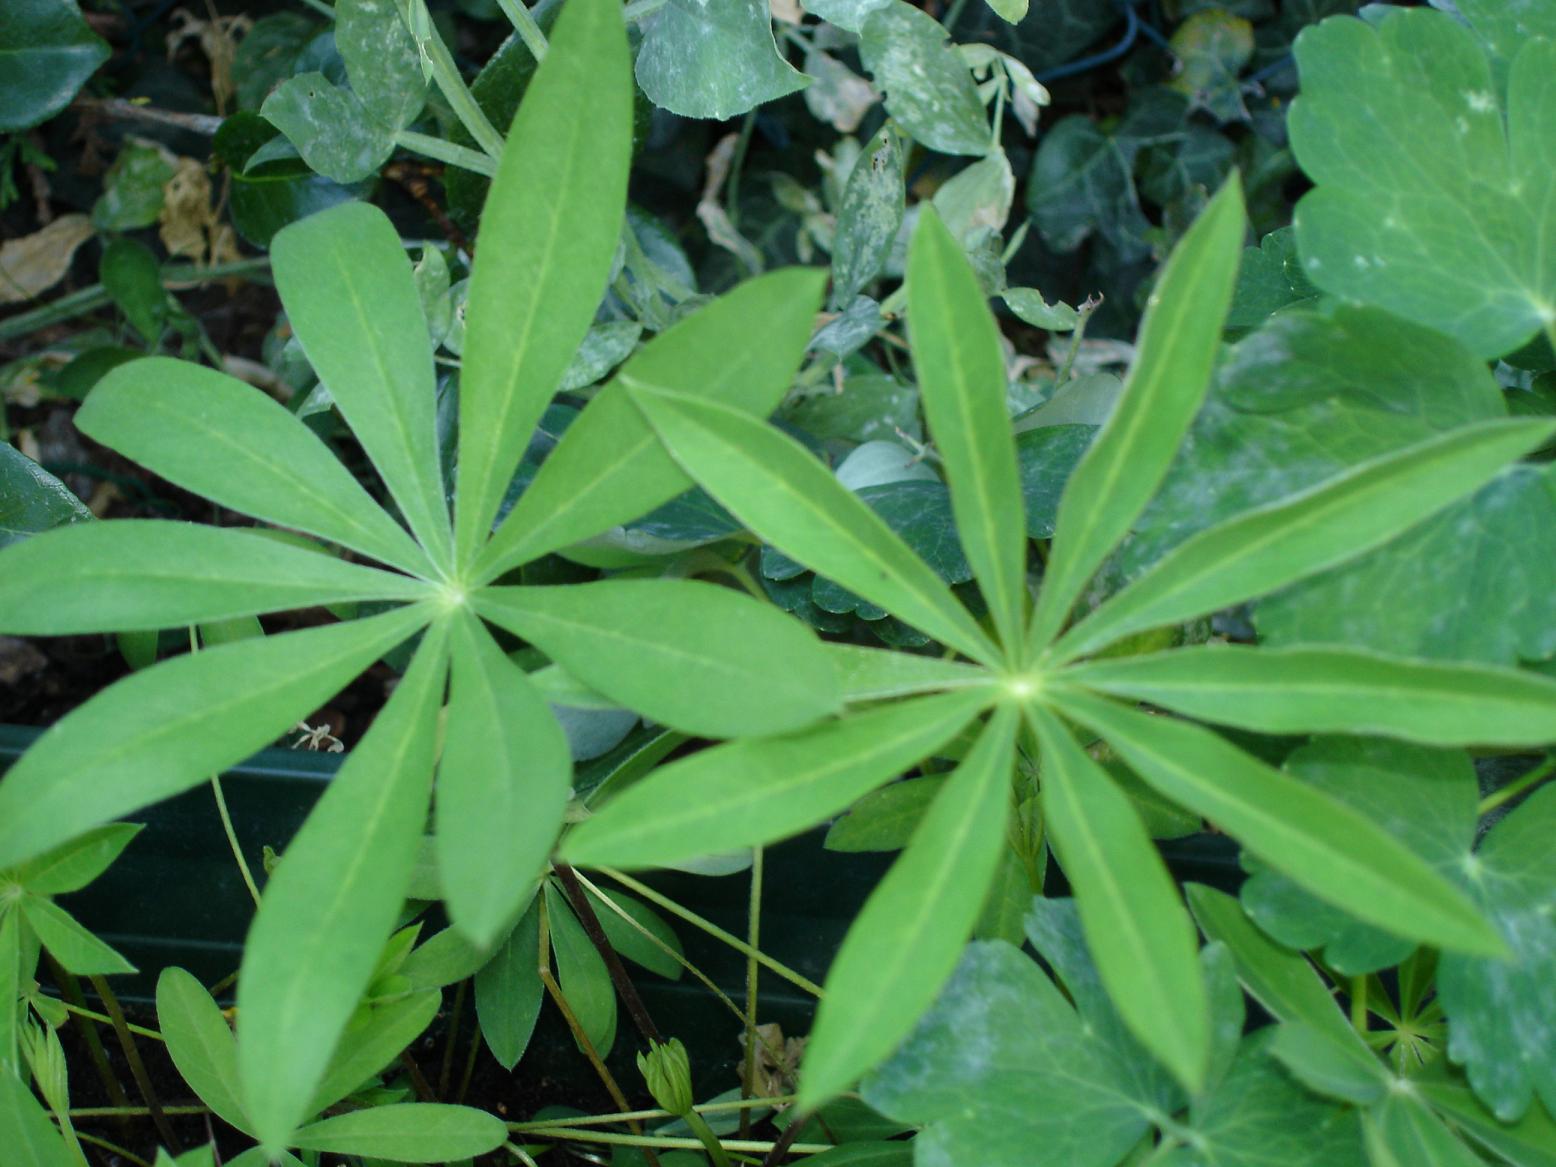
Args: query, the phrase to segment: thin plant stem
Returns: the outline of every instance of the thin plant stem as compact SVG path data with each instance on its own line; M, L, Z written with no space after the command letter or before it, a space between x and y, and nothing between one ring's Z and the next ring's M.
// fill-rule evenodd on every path
M726 213L732 226L738 231L739 223L739 189L745 160L755 123L756 112L754 108L746 114L742 122L730 165L725 188L725 201Z
M242 879L257 910L260 904L261 894L239 842L224 794L219 775L213 774L209 780L226 840L235 859ZM196 626L192 625L188 629L188 638L191 655L201 650L200 638Z
M83 1142L100 1147L121 1158L127 1163L139 1167L152 1167L151 1163L137 1155L103 1137L76 1132L72 1128L66 1136L73 1141L77 1140L75 1148L80 1155L83 1163L89 1163L78 1143Z
M533 1120L508 1124L508 1129L518 1134L535 1130L617 1123L640 1120L647 1121L676 1118L671 1112L661 1109L644 1109L618 1113L587 1115L545 1120ZM693 1110L699 1114L706 1115L748 1110L763 1107L774 1107L792 1104L796 1096L784 1096L744 1099L694 1105Z
M563 892L591 943L600 955L615 988L644 1039L652 1045L663 1044L663 1038L609 940L573 869L566 864L556 863L553 868Z
M1556 773L1556 755L1551 755L1521 776L1483 798L1477 806L1477 815L1482 816L1518 797Z
M148 1117L152 1111L147 1107L126 1105L122 1106L70 1108L69 1113L72 1118ZM179 1105L161 1108L163 1113L170 1116L197 1116L211 1113L208 1107L201 1105Z
M682 1119L702 1144L712 1162L714 1167L732 1167L729 1156L724 1147L704 1118L693 1110L687 1112ZM742 1118L746 1118L746 1112L742 1112Z
M709 990L715 997L737 1020L744 1021L744 1012L705 973L674 948L667 944L619 906L604 889L598 887L579 873L580 882L626 924L635 930L646 940L681 966ZM764 1044L777 1056L779 1051L764 1040Z
M1077 320L1073 330L1071 342L1063 366L1055 376L1055 385L1056 389L1068 380L1082 343L1087 325L1092 314L1102 301L1089 298L1077 310Z
M402 1050L398 1056L398 1060L408 1073L414 1090L420 1100L425 1103L437 1101L437 1097L414 1058L408 1050Z
M138 1089L147 1105L154 1125L167 1147L176 1154L184 1148L166 1118L139 1052L134 1036L129 1029L119 1002L103 976L94 973L89 979L104 1005Z
M530 12L522 0L498 0L499 6L514 26L519 36L537 62L544 59L547 49L547 39Z
M747 955L746 976L745 1047L741 1078L741 1098L749 1097L757 1091L755 1082L757 1035L757 1017L760 967L753 954L759 949L764 850L759 846L753 849L753 859L750 875L747 940L751 950ZM748 1138L750 1134L750 1113L743 1109L740 1113L739 1137Z
M77 1028L86 1044L89 1057L102 1083L110 1101L115 1107L129 1107L131 1102L109 1063L95 1022L78 1012L73 1014ZM52 976L67 1004L85 1008L85 1000L77 978L45 951L45 955Z
M489 177L496 175L497 165L494 159L485 153L449 142L435 136L408 130L399 130L395 136L396 144L405 149L453 166Z
M451 1008L447 1031L447 1040L438 1077L437 1096L446 1101L452 1081L453 1057L457 1044L458 1031L462 1018L468 990L468 979L458 982L453 1004ZM478 1034L474 1040L479 1040Z
M105 286L99 283L62 296L37 308L0 320L0 342L12 340L43 328L67 321L107 305L112 300ZM192 287L215 279L250 276L268 271L271 262L268 255L201 267L187 264L165 265L161 273L163 286L169 288Z
M472 1082L483 1040L477 1024L471 1037L456 1097L456 1102L462 1105L465 1101Z
M434 79L461 123L484 152L495 161L502 153L504 140L481 109L459 71L449 50L434 25L429 22L427 36L419 43L430 64Z
M796 1141L801 1130L806 1124L806 1116L802 1114L795 1114L768 1151L761 1167L776 1167L789 1154L799 1149ZM829 1138L832 1133L828 1131Z
M584 1131L560 1127L530 1130L529 1137L558 1141L573 1141L669 1150L705 1150L703 1143L695 1138L663 1136L637 1136L595 1131ZM778 1144L772 1141L744 1140L730 1140L721 1144L725 1152L748 1152L767 1154ZM834 1144L819 1144L795 1143L787 1147L787 1152L798 1154L817 1154L834 1149Z
M1351 1019L1353 1027L1359 1034L1366 1034L1368 1030L1368 1009L1367 1005L1368 981L1366 975L1351 978Z
M62 1002L67 1012L112 1026L114 1020L105 1014L99 1013L83 1006L77 1006L67 1001ZM165 1040L158 1031L126 1022L124 1027L131 1033L161 1042Z
M778 976L820 1000L824 995L821 986L758 950L754 949L744 941L626 874L611 868L602 867L598 869L610 878L740 952L753 958Z
M536 1161L526 1152L511 1141L506 1141L501 1147L526 1167L538 1167Z

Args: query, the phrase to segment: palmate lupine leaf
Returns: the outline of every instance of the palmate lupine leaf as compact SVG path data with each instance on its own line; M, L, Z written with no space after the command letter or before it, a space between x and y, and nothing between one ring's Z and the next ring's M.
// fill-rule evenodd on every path
M568 793L571 768L566 736L534 684L508 660L484 626L467 613L455 622L447 735L438 777L435 835L440 882L452 918L459 931L483 949L498 939L533 892L559 828Z
M238 984L238 1068L244 1110L259 1141L273 1150L289 1144L293 1130L308 1117L308 1106L339 1039L374 972L384 940L400 911L424 827L432 779L438 711L445 674L445 625L432 626L380 716L351 753L273 872L247 937Z
M1241 255L1245 218L1240 184L1235 171L1172 253L1153 292L1140 331L1136 361L1114 410L1072 475L1060 503L1051 553L1027 637L1029 655L1044 647L1060 629L1085 584L1137 518L1164 477L1206 393Z
M117 367L102 379L73 417L83 433L149 469L171 483L254 518L309 533L414 573L431 571L426 552L378 506L316 434L280 403L227 375L182 361L153 356Z
M1009 704L999 707L929 809L902 855L869 897L834 960L807 1047L799 1106L806 1111L846 1088L899 1044L951 975L979 914L1004 843L1018 710Z
M1020 476L1006 402L1006 377L998 330L962 248L931 207L925 207L911 243L907 278L910 339L925 418L943 463L960 541L988 603L1000 642L1013 649L1019 645L1026 614L1026 544Z
M606 581L562 587L487 588L474 600L480 615L533 643L591 688L665 725L700 736L727 737L796 729L838 710L842 703L835 669L808 628L750 597L709 583L666 579ZM760 707L749 700L756 689L763 693Z
M795 268L766 274L742 284L671 326L634 354L567 430L492 539L477 564L477 578L485 581L529 560L597 534L674 498L693 482L667 452L629 396L629 386L642 385L702 396L761 416L769 412L787 392L811 334L824 280L822 273ZM751 321L762 321L762 341L753 344Z
M431 345L405 249L387 216L370 205L351 201L292 224L272 241L272 269L292 327L315 371L383 479L414 534L436 565L446 571L452 559L451 535L436 442L435 379Z
M744 413L709 402L637 386L632 396L673 456L715 498L761 538L805 566L855 592L974 659L992 665L1001 654L943 582L885 523L795 440Z
M0 787L0 867L13 865L43 852L89 828L189 788L254 753L325 702L369 664L407 638L427 620L427 612L414 605L362 620L223 645L169 660L155 668L132 674L60 720L10 769Z
M1053 647L1052 656L1060 661L1089 652L1134 631L1181 622L1275 590L1371 550L1479 488L1504 470L1508 463L1540 446L1556 429L1548 419L1496 419L1461 427L1399 451L1382 455L1296 495L1232 518L1187 540L1146 573L1074 626Z
M469 567L485 543L513 470L545 407L594 318L605 287L622 226L632 138L632 95L627 39L618 4L610 0L572 0L555 23L547 56L531 81L513 123L481 221L481 258L472 271L460 398L460 437L456 509L459 566Z
M714 747L662 767L624 791L568 834L560 853L569 863L626 866L668 865L708 853L714 841L720 850L766 844L806 829L845 809L857 798L919 762L959 733L988 701L988 695L975 690L938 695L848 715L805 731L767 738L750 738Z
M257 532L159 520L114 520L70 525L29 538L7 553L8 572L0 580L0 620L13 635L67 635L111 628L118 631L151 630L316 605L357 601L406 601L428 597L430 586L411 578L356 565L284 543Z
M1539 746L1556 740L1556 682L1528 671L1400 658L1338 647L1268 649L1229 645L1207 645L1148 655L1096 661L1064 669L1061 677L1093 690L1157 705L1199 719L1272 734L1317 733L1376 734L1429 745L1469 745L1492 742L1508 746Z
M1050 711L1031 705L1026 712L1039 741L1042 761L1042 798L1051 845L1074 890L1088 946L1106 988L1130 1028L1191 1094L1203 1088L1210 1054L1211 1026L1208 999L1197 956L1197 937L1179 893L1132 804L1105 771L1083 751L1068 730Z

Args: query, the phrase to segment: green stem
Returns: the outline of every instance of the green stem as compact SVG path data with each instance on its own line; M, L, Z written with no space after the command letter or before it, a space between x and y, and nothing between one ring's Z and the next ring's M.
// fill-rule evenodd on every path
M515 1133L526 1133L536 1130L618 1123L639 1120L648 1121L675 1118L670 1112L660 1109L645 1109L636 1111L576 1116L546 1120L533 1120L508 1124L508 1129ZM693 1109L698 1114L705 1115L747 1110L762 1107L777 1107L792 1104L796 1096L753 1098L695 1105Z
M0 342L4 342L93 311L108 304L111 298L104 285L99 283L68 294L32 310L12 316L0 322ZM203 267L186 264L164 266L161 274L164 287L186 287L230 276L247 276L267 271L271 263L267 255Z
M1351 1019L1354 1029L1362 1035L1368 1031L1368 1010L1367 1006L1368 986L1368 978L1364 975L1352 978L1351 983Z
M522 0L498 0L499 5L514 26L520 37L537 62L544 59L547 49L547 39Z
M1477 806L1477 815L1482 816L1527 792L1556 772L1556 755L1552 755L1518 778L1483 798Z
M125 1106L111 1106L107 1107L72 1107L69 1113L72 1118L147 1117L151 1114L150 1107ZM200 1105L176 1105L162 1107L162 1114L173 1116L197 1116L212 1113L208 1107Z
M598 869L610 878L747 956L751 956L774 973L819 999L824 996L822 988L802 975L752 947L744 941L642 883L615 869L602 867Z
M720 1141L706 1121L692 1109L680 1118L682 1119L702 1143L715 1167L732 1167L729 1157Z
M527 1133L531 1139L589 1142L613 1145L647 1147L674 1150L682 1149L695 1151L705 1149L700 1139L656 1136L638 1136L592 1131L581 1131L554 1126L549 1128L531 1129ZM720 1145L727 1152L744 1152L765 1153L776 1144L769 1141L743 1140L731 1140ZM799 1154L818 1154L833 1149L834 1144L796 1143L788 1149Z
M461 123L484 152L495 162L503 152L504 140L479 106L436 28L428 21L426 37L420 41L420 46L431 66L434 79Z
M219 776L212 775L210 782L221 822L230 848L236 860L242 878L256 907L260 904L260 892L247 860L242 851L227 804Z
M495 161L486 154L430 135L408 130L400 130L395 135L396 144L405 149L456 167L489 177L494 177L497 167Z
M86 1157L80 1143L85 1142L103 1148L120 1157L135 1167L152 1167L147 1161L105 1138L88 1134L79 1134L67 1123L63 1123L62 1130L83 1164L90 1166L90 1162Z
M756 111L754 109L745 114L732 157L725 188L725 208L732 227L738 231L739 225L739 191L744 163L755 124Z
M748 954L746 973L745 1052L741 1078L741 1098L755 1094L755 1080L757 1037L757 1016L760 967L754 956ZM750 879L747 941L753 953L759 950L762 888L763 882L763 847L754 848ZM749 1112L742 1110L740 1118L739 1136L744 1138L750 1135Z
M67 1001L62 1003L67 1012L110 1026L114 1025L113 1019L107 1015L93 1011L85 1007L75 1005ZM126 1022L124 1027L131 1033L161 1042L165 1040L160 1033L154 1030Z

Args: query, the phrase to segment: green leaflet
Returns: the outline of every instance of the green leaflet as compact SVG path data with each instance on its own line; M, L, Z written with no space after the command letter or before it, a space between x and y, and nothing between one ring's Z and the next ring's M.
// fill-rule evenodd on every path
M1064 634L1052 650L1056 659L1070 659L1135 631L1181 622L1279 588L1372 549L1488 482L1513 460L1544 443L1556 429L1549 420L1497 419L1469 425L1371 460L1306 491L1234 517L1187 540L1138 579Z
M9 874L27 890L38 895L58 895L78 890L97 879L114 861L141 829L139 824L115 823L84 832L64 844L25 863Z
M944 465L960 540L992 613L998 637L1009 653L1017 651L1026 614L1026 540L1023 499L1014 443L1006 405L1006 376L998 329L960 244L931 207L922 212L911 243L907 279L910 329L914 363L926 420Z
M800 1087L800 1108L807 1111L846 1088L899 1044L950 977L978 915L1004 843L1017 712L1011 705L998 709L930 809L905 851L874 891L855 920L831 968L808 1045Z
M1556 683L1531 672L1469 664L1451 664L1392 657L1344 648L1271 649L1229 645L1206 645L1161 653L1096 661L1068 669L1057 675L1090 689L1158 705L1195 718L1273 734L1318 733L1376 734L1429 745L1473 745L1538 746L1556 740Z
M740 412L713 403L637 387L632 396L678 462L745 525L783 553L978 661L993 666L1000 654L938 576L912 552L859 497L846 489L794 439Z
M539 900L537 896L508 936L475 975L473 996L481 1033L492 1055L504 1069L511 1071L527 1049L543 1000L543 985L539 977Z
M72 1167L81 1167L81 1160L70 1150L28 1085L14 1073L4 1069L0 1074L0 1144L6 1148L8 1167Z
M331 397L378 471L413 532L437 566L446 570L451 558L451 541L434 426L435 379L432 352L411 266L396 230L381 211L367 203L349 202L300 220L279 231L271 243L273 273L297 339Z
M1363 1115L1364 1135L1372 1167L1483 1167L1485 1160L1470 1150L1421 1099L1411 1094L1393 1093L1378 1106Z
M33 534L64 524L88 520L95 516L64 483L7 443L0 443L0 550Z
M21 995L23 933L25 929L17 910L0 910L0 1001L17 1002ZM17 1033L21 1010L13 1007L0 1011L0 1077L9 1076L18 1064ZM29 935L27 941L32 960L36 961L36 947Z
M156 1004L158 1025L177 1070L202 1102L224 1121L247 1134L253 1131L243 1111L237 1065L237 1049L233 1034L215 1001L195 977L179 967L168 967L157 981Z
M1211 1032L1208 997L1196 954L1198 940L1172 879L1127 797L1083 750L1059 720L1038 706L1028 706L1026 712L1041 745L1042 797L1051 844L1074 889L1088 945L1109 994L1136 1038L1168 1067L1191 1095L1203 1089L1208 1066Z
M505 1125L497 1116L470 1107L433 1103L401 1103L370 1107L323 1119L296 1132L292 1145L305 1150L391 1159L395 1162L433 1163L472 1158L499 1147L508 1135Z
M413 579L351 564L330 556L298 548L254 532L158 520L113 520L69 525L33 537L8 550L0 564L0 625L16 635L65 635L91 632L152 630L281 610L355 601L422 599L428 586Z
M238 987L238 1063L244 1108L261 1143L270 1148L291 1145L292 1131L309 1116L309 1103L327 1070L331 1055L371 979L404 898L426 816L446 658L444 625L436 624L429 631L389 701L351 753L273 872L246 940Z
M432 570L425 552L373 500L318 437L283 406L260 391L223 374L185 362L153 356L117 367L100 381L74 416L75 425L86 435L114 449L176 485L260 520L306 532L418 574Z
M1124 390L1106 422L1071 477L1060 502L1053 545L1026 643L1032 656L1059 631L1086 582L1134 522L1163 479L1194 416L1205 396L1240 258L1245 226L1240 182L1234 172L1174 250L1160 276L1139 333L1137 355Z
M844 700L849 703L903 696L927 691L989 685L994 678L987 670L967 663L842 643L826 642L825 647L838 671Z
M65 911L46 898L28 894L19 901L23 917L46 949L70 972L80 975L132 973L136 970L125 958L86 929Z
M668 979L679 980L684 972L683 965L674 957L684 954L680 940L669 924L650 907L618 890L586 890L602 929L613 948L623 957Z
M412 634L428 618L421 606L408 606L371 618L223 645L176 658L125 678L61 719L12 767L0 789L0 867L13 865L43 852L89 828L198 784L269 743L339 690L371 662Z
M472 273L463 352L456 518L459 566L469 567L485 542L510 478L539 418L594 319L622 227L632 134L632 101L626 36L618 5L609 0L575 0L567 5L552 28L551 47L530 82L509 134L481 219L482 248Z
M336 1046L325 1074L308 1105L308 1114L318 1114L341 1100L388 1066L428 1028L439 1010L441 993L434 991L419 991L382 1003L374 1003L363 1019L359 1010Z
M1462 894L1409 849L1355 810L1263 764L1209 731L1181 721L1138 712L1095 695L1067 688L1052 691L1056 705L1066 714L1105 738L1144 781L1175 801L1215 823L1255 855L1323 899L1394 933L1449 949L1498 956L1505 947L1493 928Z
M1550 145L1556 126L1556 44L1524 35L1509 71L1504 103L1491 63L1472 32L1443 12L1395 12L1376 27L1352 18L1328 19L1304 32L1296 49L1303 87L1288 120L1292 148L1316 186L1298 202L1294 219L1305 275L1321 289L1348 300L1375 304L1453 336L1485 358L1510 352L1556 319L1556 281L1546 248L1556 221L1556 169L1551 166Z
M603 959L588 937L563 896L551 882L546 882L543 895L549 937L559 985L582 1029L597 1053L603 1058L608 1054L614 1042L617 1019L614 988Z
M1369 1056L1318 973L1302 954L1276 944L1247 918L1237 898L1209 887L1192 883L1186 885L1187 899L1197 923L1208 939L1223 943L1232 954L1240 980L1259 1003L1279 1021L1298 1022Z
M671 499L692 485L630 399L629 386L661 387L699 396L760 415L768 413L786 393L810 336L824 281L822 273L792 267L749 280L676 323L635 353L568 429L478 560L478 579L489 580L523 562L598 534ZM764 341L752 344L751 327L760 321Z
M728 742L661 767L610 800L600 812L574 827L560 848L563 858L572 865L661 866L722 850L765 844L801 831L846 808L853 800L919 762L950 739L967 724L988 699L981 693L956 692L849 714L815 728L788 735Z
M991 135L983 105L966 63L948 42L946 30L934 17L901 0L889 0L864 15L859 25L861 59L885 97L887 112L917 141L935 152L963 155L984 155L991 147Z
M863 147L844 188L832 250L832 308L845 309L869 282L877 276L886 263L903 221L905 200L902 147L893 131L885 127Z
M588 686L616 702L665 725L699 736L728 737L793 730L839 710L842 701L835 668L828 653L810 630L773 607L727 588L695 580L610 580L558 587L486 588L475 596L475 608L482 616L533 643Z
M452 638L453 660L444 750L438 773L436 809L436 850L440 883L453 924L478 947L487 948L503 934L532 894L559 831L568 794L571 760L566 738L544 699L518 666L511 662L476 618L467 614L456 621Z

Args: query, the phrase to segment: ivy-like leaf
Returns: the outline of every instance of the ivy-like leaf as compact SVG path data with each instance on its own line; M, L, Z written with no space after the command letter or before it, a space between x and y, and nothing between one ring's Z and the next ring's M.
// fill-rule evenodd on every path
M685 118L725 120L803 88L812 80L791 67L778 52L773 37L770 10L765 0L724 0L712 4L697 0L670 0L642 24L643 43L636 62L636 79L651 102Z
M947 42L947 32L935 18L901 0L889 0L865 15L860 26L860 58L884 93L887 110L915 140L931 150L955 155L983 155L992 148L993 142L984 109L966 63Z

